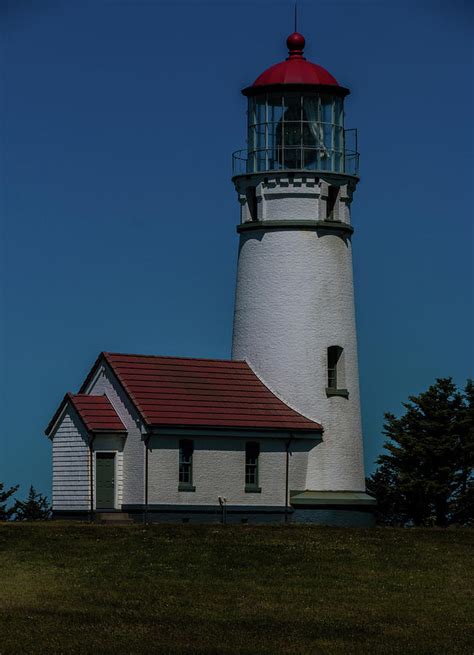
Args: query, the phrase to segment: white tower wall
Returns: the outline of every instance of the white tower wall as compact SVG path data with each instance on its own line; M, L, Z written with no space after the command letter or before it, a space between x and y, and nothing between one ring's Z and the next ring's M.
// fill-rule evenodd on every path
M341 176L330 176L325 180L309 175L270 174L235 178L241 204L241 219L232 358L246 360L272 390L290 405L310 418L322 423L324 428L323 441L309 453L306 489L364 491L365 487L359 392L349 206L355 182ZM348 390L348 397L327 394L327 349L331 346L342 346L343 354L338 365L338 386ZM340 186L339 198L329 220L325 219L328 182ZM249 186L255 186L256 196L248 191ZM253 198L253 209L248 205L248 198Z

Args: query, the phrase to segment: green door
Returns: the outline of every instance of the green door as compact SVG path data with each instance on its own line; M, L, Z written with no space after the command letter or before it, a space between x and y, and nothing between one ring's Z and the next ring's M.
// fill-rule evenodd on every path
M115 453L96 453L96 509L114 509L115 503Z

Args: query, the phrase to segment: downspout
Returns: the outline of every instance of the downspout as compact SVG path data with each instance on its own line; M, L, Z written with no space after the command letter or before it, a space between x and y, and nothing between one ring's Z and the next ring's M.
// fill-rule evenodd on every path
M145 526L148 522L148 513L149 479L148 469L149 467L149 442L151 437L151 433L147 433L147 435L144 441L145 445L145 501L144 516L144 520Z
M93 459L93 443L95 438L95 434L91 432L89 440L89 456L90 478L90 510L89 515L90 513L89 519L91 523L93 521L94 511L94 492Z
M289 450L291 443L293 439L293 435L290 435L290 439L285 443L286 449L286 460L285 483L285 512L284 516L285 524L288 523L289 517Z

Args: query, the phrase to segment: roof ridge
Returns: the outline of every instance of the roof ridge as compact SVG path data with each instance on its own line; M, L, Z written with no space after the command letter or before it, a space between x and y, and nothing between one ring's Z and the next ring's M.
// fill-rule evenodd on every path
M102 351L102 354L106 356L117 356L134 357L149 358L172 359L184 360L201 361L211 361L231 363L243 363L248 365L245 360L238 360L219 358L186 357L182 356L172 355L158 355L148 354L128 353L112 352L106 351Z

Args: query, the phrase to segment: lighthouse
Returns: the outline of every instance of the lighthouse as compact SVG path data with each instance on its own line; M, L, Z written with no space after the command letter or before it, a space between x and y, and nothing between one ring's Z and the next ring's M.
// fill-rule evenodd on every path
M239 246L232 356L230 360L113 352L101 352L78 391L66 394L45 431L52 444L54 518L98 518L103 521L276 523L283 522L362 526L373 525L375 500L365 493L353 290L351 202L358 180L357 138L344 124L344 101L349 93L327 70L304 59L304 38L295 32L288 38L289 58L265 71L243 93L248 99L248 148L233 154L233 179L240 203Z
M232 359L246 361L267 386L290 406L323 426L323 439L308 452L305 492L313 507L328 506L327 499L337 497L350 510L356 498L374 502L365 493L355 314L353 285L351 204L358 180L357 132L345 127L345 101L350 92L322 67L308 61L304 56L305 38L295 31L287 38L288 58L264 71L251 86L242 91L248 102L248 130L247 149L233 154L233 178L240 206L238 265L234 317Z

